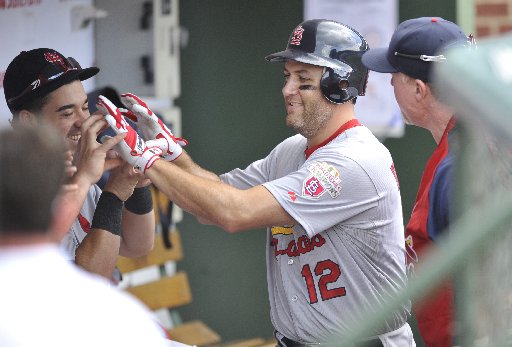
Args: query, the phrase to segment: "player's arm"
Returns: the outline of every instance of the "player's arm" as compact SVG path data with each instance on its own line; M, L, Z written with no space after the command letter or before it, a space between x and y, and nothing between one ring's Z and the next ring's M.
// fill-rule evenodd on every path
M75 253L75 263L90 272L98 274L110 279L115 268L121 245L122 220L123 216L124 201L129 198L138 179L132 176L130 185L130 175L124 173L131 167L123 165L111 171L109 178L98 200L92 221L90 230L77 249Z
M118 248L114 250L117 259L118 254L128 257L139 257L145 255L152 249L154 240L155 228L155 224L151 194L147 186L150 182L144 179L143 175L135 171L133 167L127 163L111 171L109 178L105 186L104 191L112 193L121 201L124 202L121 215L121 225L120 244ZM139 185L140 180L143 184Z
M78 215L87 195L90 186L85 183L79 183L79 180L74 179L74 180L67 183L59 193L56 199L56 210L59 215L54 218L51 229L59 238L67 232ZM65 187L73 187L70 189Z
M59 205L58 210L60 215L55 221L51 229L61 235L70 229L72 224L78 215L88 193L89 189L94 183L98 181L105 169L109 169L118 165L123 161L120 159L106 159L106 153L115 145L121 141L124 135L112 138L102 144L96 142L97 133L107 125L102 116L98 115L90 117L84 121L81 127L81 133L82 135L75 159L71 154L66 160L66 166L70 176L60 193L57 200Z
M264 187L260 185L246 190L237 189L225 183L212 181L189 173L174 164L158 159L150 168L146 170L146 174L157 188L180 207L201 219L206 220L221 227L229 232L235 232L247 229L276 225L292 225L297 223L281 206L270 192Z
M121 243L119 251L119 255L132 258L144 256L150 252L153 247L155 234L155 218L153 209L149 212L142 214L138 214L130 211L125 208L123 212L122 227L122 234Z
M79 194L83 188L89 189L93 184L99 180L104 170L108 170L119 166L122 160L113 158L107 159L107 152L115 145L121 141L125 135L113 137L105 141L101 144L96 141L98 134L106 125L103 117L99 115L92 115L82 123L81 130L82 135L77 153L77 172L73 179L79 188L76 192L71 191L67 197L69 203L73 198L73 194ZM112 233L113 228L94 228L95 222L93 217L91 229L76 250L75 255L75 263L90 272L96 273L110 279L116 263L120 242L120 237ZM120 214L106 218L111 215L111 211L119 209L118 197L113 192L109 192L101 197L95 212L95 217L103 216L111 226L120 225ZM69 204L67 217L70 221L68 228L77 216L85 198L81 200L75 200L74 205Z
M204 169L195 163L185 150L183 150L182 154L176 159L172 162L187 172L196 176L204 178L210 180L220 182L219 176L214 173Z
M180 167L175 163L183 153L181 146L183 140L175 138L168 128L145 107L139 112L137 120L141 124L146 124L141 128L147 130L146 138L155 139L146 143L125 120L120 110L107 99L100 96L100 105L105 113L105 119L116 133L127 133L126 137L119 144L116 148L124 159L147 176L157 188L180 207L202 219L209 221L231 232L257 227L288 224L295 224L293 219L279 204L270 192L262 186L258 186L245 190L240 190L224 183L190 173ZM138 111L141 101L137 99L137 104L130 109Z
M189 143L186 140L175 136L163 121L159 118L156 115L142 99L131 93L123 93L120 98L126 109L118 109L107 99L102 96L99 98L98 109L102 110L105 114L111 114L114 118L118 117L122 118L121 114L128 118L138 126L138 131L142 133L142 138L154 143L147 147L160 147L163 151L162 156L164 160L173 162L184 170L194 175L215 181L221 181L217 175L198 166L182 148Z
M132 195L125 201L123 213L122 228L122 234L120 250L120 255L127 257L139 257L148 254L153 249L155 233L155 219L151 192L149 186L151 182L141 174L137 173L139 179L135 187ZM134 172L132 167L130 172Z
M120 245L120 237L102 229L92 228L77 249L75 255L75 263L89 272L98 274L108 279L110 279L115 268Z

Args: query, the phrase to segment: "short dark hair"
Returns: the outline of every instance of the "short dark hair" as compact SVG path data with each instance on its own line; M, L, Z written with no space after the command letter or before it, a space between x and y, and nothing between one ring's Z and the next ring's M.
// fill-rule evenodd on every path
M12 116L13 116L11 125L16 126L17 120L19 116L20 111L25 110L35 114L39 113L46 104L48 103L51 96L51 93L40 97L37 97L29 101L22 105L17 109L12 111Z
M42 125L37 127L19 126L16 130L8 129L0 131L0 234L7 234L11 235L41 233L49 229L52 219L52 209L54 200L64 180L64 155L63 151L65 147L62 139L52 127Z

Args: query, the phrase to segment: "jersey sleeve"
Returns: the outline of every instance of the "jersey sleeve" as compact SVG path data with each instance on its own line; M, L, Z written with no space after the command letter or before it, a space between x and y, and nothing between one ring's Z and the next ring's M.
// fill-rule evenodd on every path
M95 204L97 204L101 195L102 191L100 187L96 184L94 184L90 189L90 191L92 195L93 201L94 199Z
M220 175L221 181L235 187L239 189L247 189L259 185L268 180L268 172L266 168L267 164L267 159L261 159L251 164L246 168L242 170L238 168L231 171L227 173Z
M264 184L278 202L305 230L310 237L341 222L348 226L352 224L357 228L371 220L371 209L377 206L379 198L374 184L369 176L359 164L351 159L337 155L325 156L311 161L307 160L300 169L285 176Z
M260 185L271 180L272 180L271 167L276 165L278 153L282 145L281 143L269 153L265 158L255 161L244 169L237 168L229 172L219 176L222 182L226 183L239 189L248 189L255 186Z

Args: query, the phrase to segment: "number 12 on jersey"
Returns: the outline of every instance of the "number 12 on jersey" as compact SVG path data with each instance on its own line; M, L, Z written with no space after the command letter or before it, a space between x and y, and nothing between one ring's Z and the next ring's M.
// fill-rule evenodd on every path
M317 263L314 268L314 273L317 277L320 276L318 280L318 291L320 292L321 300L324 301L337 297L341 297L346 295L345 287L327 288L328 284L336 282L341 274L340 266L331 260L324 260ZM305 281L307 286L310 302L312 304L317 303L318 299L314 276L308 263L303 266L301 273Z

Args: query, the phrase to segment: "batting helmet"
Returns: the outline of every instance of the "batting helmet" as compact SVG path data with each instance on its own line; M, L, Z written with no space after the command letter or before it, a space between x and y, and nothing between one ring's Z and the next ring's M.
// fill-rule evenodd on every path
M271 62L282 62L288 60L292 60L325 68L321 80L320 85L322 92L327 99L334 103L344 103L355 98L359 95L364 96L368 77L368 69L361 63L361 57L369 48L368 44L360 34L349 26L330 20L317 19L304 21L296 27L289 38L286 50L266 56L265 59ZM346 82L344 86L339 85L342 81Z

